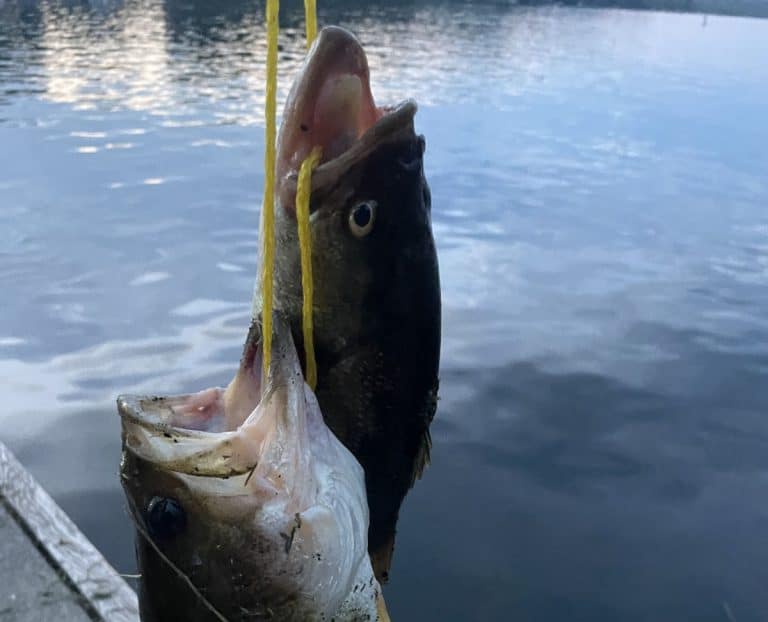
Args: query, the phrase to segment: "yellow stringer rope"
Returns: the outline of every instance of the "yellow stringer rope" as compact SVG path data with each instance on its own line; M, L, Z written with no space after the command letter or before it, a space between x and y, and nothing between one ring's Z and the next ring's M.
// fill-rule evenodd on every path
M322 152L320 147L315 147L309 157L305 159L301 166L298 178L296 201L296 209L301 260L303 299L302 313L306 366L305 378L308 385L314 390L317 380L317 372L314 349L313 338L313 281L311 257L311 236L309 220L309 208L311 189L311 178L312 170L319 164Z
M316 38L317 30L316 0L305 0L304 4L305 4L306 41L307 49L309 49Z
M265 170L265 181L263 203L264 216L262 220L263 232L262 286L263 358L263 372L267 375L271 362L274 258L275 250L274 221L275 171L277 57L279 0L267 0L266 14L267 28L267 76L265 112L266 121ZM309 202L311 191L311 172L319 164L322 149L315 147L308 158L301 165L297 184L296 205L301 262L303 295L302 318L306 365L305 380L314 391L317 380L317 372L313 340L313 282L311 260L311 236L309 224ZM305 0L305 9L307 48L311 46L317 34L316 0Z
M274 222L275 172L276 114L277 60L279 0L267 0L266 9L267 35L267 54L265 120L266 129L265 144L265 177L262 226L263 250L261 279L262 287L262 298L263 371L266 377L271 361L274 257L275 249Z

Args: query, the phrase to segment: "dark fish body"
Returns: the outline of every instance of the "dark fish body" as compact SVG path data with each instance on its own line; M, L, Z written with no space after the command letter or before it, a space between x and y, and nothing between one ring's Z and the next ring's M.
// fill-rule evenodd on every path
M296 163L302 159L289 154L307 152L319 138L333 149L347 148L341 156L320 166L314 173L310 206L314 292L314 342L318 371L317 396L327 424L364 467L370 514L369 546L378 578L386 581L400 504L429 459L429 426L436 410L440 345L441 302L437 256L431 228L431 200L423 168L424 138L414 132L415 103L408 101L393 109L376 109L369 95L367 64L361 46L348 32L333 27L322 31L315 49L297 81L286 108L279 143L280 205L277 211L276 304L290 320L299 352L303 352L301 317L302 292L296 217L292 204ZM360 78L362 94L358 106L342 101L340 108L358 109L359 124L351 119L326 121L331 113L318 113L335 72L350 83L349 74ZM311 124L319 117L343 136L345 123L359 129L378 115L377 123L348 147ZM363 232L355 221L362 211L372 210L370 228Z
M312 193L313 270L315 287L314 338L318 375L316 393L327 424L359 461L365 470L370 515L369 546L379 573L386 576L400 504L429 458L429 426L436 408L440 341L440 294L437 262L429 219L429 193L422 171L423 139L407 135L396 142L379 146L368 158L352 167L330 190ZM299 352L303 352L301 317L302 294L293 285L300 281L298 252L278 256L276 288L280 306L290 318ZM361 202L376 202L375 226L364 239L356 239L348 230L349 211ZM280 249L297 248L294 223L287 214L281 228Z

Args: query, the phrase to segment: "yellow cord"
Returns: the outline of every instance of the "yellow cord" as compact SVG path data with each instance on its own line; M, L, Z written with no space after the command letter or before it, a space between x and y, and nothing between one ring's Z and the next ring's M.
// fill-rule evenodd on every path
M273 319L275 235L274 230L275 173L277 59L279 0L267 0L266 11L267 33L267 62L265 120L266 127L265 146L265 180L263 202L263 251L261 280L262 284L262 299L263 373L268 374L271 361L272 331ZM311 260L311 242L309 222L309 202L311 191L311 173L321 159L321 148L315 147L308 158L302 163L299 174L296 198L296 211L298 224L301 261L303 298L302 317L306 364L306 381L313 390L316 386L317 372L313 340L313 282ZM316 0L305 0L307 47L311 46L317 31Z
M308 385L314 390L317 382L317 371L313 340L313 283L311 249L311 237L309 219L309 207L311 191L311 178L312 170L319 164L322 151L320 147L315 147L311 153L302 163L298 177L296 199L296 209L301 260L303 299L302 313L306 366L305 378Z
M268 373L271 361L274 257L275 251L274 221L276 117L277 61L279 0L267 0L266 9L267 33L267 62L265 116L266 131L265 142L265 180L262 211L263 209L262 227L263 247L262 273L261 277L263 298L262 314L263 330L263 371L265 375Z
M311 178L312 170L319 164L322 152L321 148L316 146L301 165L297 182L296 205L301 264L303 297L302 312L302 323L306 365L305 370L305 379L310 388L314 390L317 383L317 369L314 349L313 332L313 283L311 249L311 237L309 219L309 207L311 191ZM305 0L305 13L307 48L311 47L317 33L316 0Z
M316 38L317 32L316 0L305 0L305 12L306 34L306 41L307 49L309 49Z

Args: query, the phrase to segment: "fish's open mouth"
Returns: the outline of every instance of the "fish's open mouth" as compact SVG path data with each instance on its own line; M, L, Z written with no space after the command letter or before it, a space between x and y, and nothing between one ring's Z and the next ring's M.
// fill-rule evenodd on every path
M239 369L235 377L226 389L215 387L193 394L162 397L144 396L119 396L117 408L122 419L126 446L136 453L152 460L159 467L192 475L225 477L248 472L255 467L253 456L260 453L259 447L265 438L265 425L251 425L248 434L238 434L238 430L264 399L286 382L277 365L271 370L267 392L262 395L262 349L260 324L254 322L250 330Z
M155 426L163 430L198 431L216 433L236 430L257 407L261 399L262 359L261 325L254 321L249 332L238 372L227 388L209 388L194 394L165 397L147 397L123 396L117 401L120 415L144 427Z
M396 106L376 106L371 90L367 58L359 41L350 32L338 27L326 27L319 34L289 95L284 112L278 144L277 163L278 189L282 205L289 209L293 208L298 168L314 148L319 146L322 150L320 165L313 174L313 190L336 178L382 143L395 140L402 135L414 133L413 120L416 110L415 102L408 100Z

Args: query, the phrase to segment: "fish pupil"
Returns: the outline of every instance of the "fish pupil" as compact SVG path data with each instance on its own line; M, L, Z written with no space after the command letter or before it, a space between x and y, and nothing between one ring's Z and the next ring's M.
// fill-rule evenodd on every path
M354 210L353 217L355 223L358 227L363 228L369 224L371 220L371 207L367 203L363 203Z
M161 540L168 539L179 534L186 529L187 521L186 513L180 503L176 499L154 496L150 501L147 507L146 516L147 527L152 537Z

